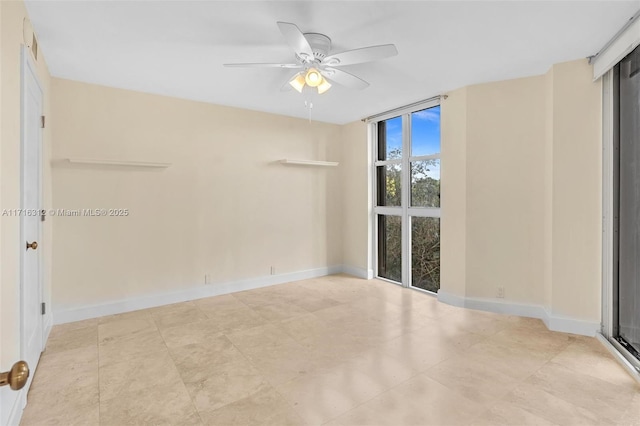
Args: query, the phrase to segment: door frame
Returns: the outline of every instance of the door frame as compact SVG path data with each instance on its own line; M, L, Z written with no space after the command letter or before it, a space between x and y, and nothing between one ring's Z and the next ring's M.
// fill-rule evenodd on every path
M615 328L617 319L617 293L614 276L617 272L617 259L616 212L615 203L617 203L616 182L619 171L617 161L619 148L616 141L618 129L616 125L617 116L615 86L615 67L606 72L602 78L602 133L603 146L602 167L602 214L603 218L602 227L602 314L601 332L596 336L608 348L623 366L636 380L640 381L640 362L615 339L617 332Z
M26 75L30 74L41 96L41 108L40 115L43 116L44 90L37 73L37 68L30 49L23 45L21 49L21 121L20 156L21 160L20 169L20 208L24 210L24 198L25 144L25 139L27 122L25 118L26 112L27 80ZM25 317L24 276L26 251L24 247L25 242L24 215L20 215L20 312L21 359L25 358L27 352L25 334ZM39 208L42 209L43 197L43 130L39 128L39 142L37 148L39 152L38 159L38 192ZM38 283L37 290L40 303L44 301L43 274L43 259L42 250L36 251L38 258ZM40 353L44 349L46 338L44 326L44 316L40 315L39 321L41 332ZM38 220L38 244L43 247L43 235L42 222ZM24 389L28 389L33 378L33 373L38 364L29 366L32 373Z

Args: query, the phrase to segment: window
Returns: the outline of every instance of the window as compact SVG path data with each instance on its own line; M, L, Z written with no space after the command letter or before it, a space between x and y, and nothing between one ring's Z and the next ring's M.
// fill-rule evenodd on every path
M377 276L401 284L436 293L440 285L440 107L435 101L427 108L377 122L375 129L375 173L377 253Z

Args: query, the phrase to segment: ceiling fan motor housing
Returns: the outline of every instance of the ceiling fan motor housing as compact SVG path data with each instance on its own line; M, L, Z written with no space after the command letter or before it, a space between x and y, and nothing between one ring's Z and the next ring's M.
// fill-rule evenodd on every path
M331 39L327 36L323 34L317 33L304 33L304 35L312 49L314 56L317 61L322 61L328 54L331 48Z

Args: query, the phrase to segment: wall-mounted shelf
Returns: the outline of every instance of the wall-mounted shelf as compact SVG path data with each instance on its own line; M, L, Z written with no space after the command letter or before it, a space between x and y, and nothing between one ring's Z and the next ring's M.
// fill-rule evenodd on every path
M71 158L67 158L62 160L71 164L96 165L116 166L133 167L160 168L167 168L171 166L171 163L150 162L132 161L117 160L97 159Z
M287 159L283 159L279 161L283 164L298 165L310 166L329 167L336 167L340 164L337 162L324 161L306 160Z

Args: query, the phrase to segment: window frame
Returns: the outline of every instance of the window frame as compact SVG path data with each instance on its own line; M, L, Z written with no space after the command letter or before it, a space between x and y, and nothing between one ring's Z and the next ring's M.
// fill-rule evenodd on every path
M373 204L371 220L373 228L372 233L373 269L374 277L405 287L414 289L432 295L437 293L412 286L411 247L411 217L428 217L441 218L441 207L410 206L411 198L411 166L412 162L434 159L439 159L442 166L441 152L442 146L439 153L425 155L413 156L411 150L411 118L413 113L442 105L439 97L433 99L396 110L386 114L379 115L372 119L368 120L372 158L372 184ZM392 215L401 217L402 239L401 244L402 280L398 282L379 276L379 248L378 215ZM401 206L378 206L378 188L377 167L400 163L401 167ZM398 117L402 117L402 154L400 159L384 160L379 160L378 123Z

